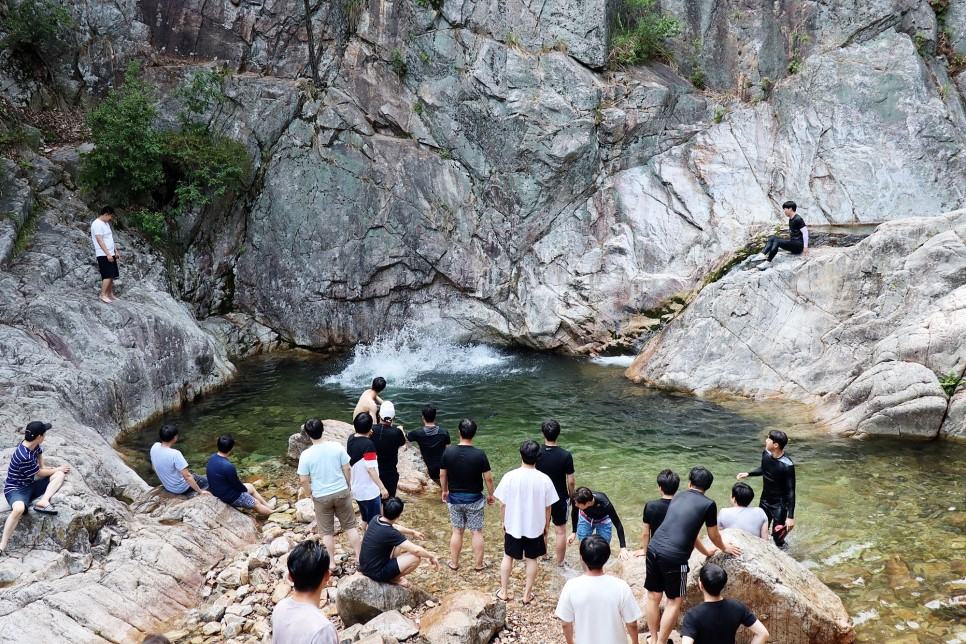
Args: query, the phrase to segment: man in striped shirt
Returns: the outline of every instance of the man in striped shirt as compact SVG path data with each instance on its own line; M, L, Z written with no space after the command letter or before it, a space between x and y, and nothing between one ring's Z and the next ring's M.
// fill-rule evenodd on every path
M34 420L26 426L24 439L15 451L10 461L3 493L12 509L5 523L0 544L0 555L5 554L9 540L31 500L38 499L31 507L38 513L54 515L58 513L50 501L52 497L62 485L69 470L68 466L54 467L45 467L43 460L43 451L40 445L44 441L46 433L53 425Z

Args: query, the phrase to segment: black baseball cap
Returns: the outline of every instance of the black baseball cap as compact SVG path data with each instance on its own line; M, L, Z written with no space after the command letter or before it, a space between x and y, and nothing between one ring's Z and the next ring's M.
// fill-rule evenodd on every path
M31 441L43 434L48 430L52 428L52 424L38 421L32 421L25 427L25 440Z

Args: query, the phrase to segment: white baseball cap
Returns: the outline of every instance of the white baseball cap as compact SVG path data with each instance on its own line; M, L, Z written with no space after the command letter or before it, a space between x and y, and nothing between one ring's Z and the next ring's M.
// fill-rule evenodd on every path
M379 410L379 419L393 419L395 416L395 409L393 403L387 400L382 403L382 404Z

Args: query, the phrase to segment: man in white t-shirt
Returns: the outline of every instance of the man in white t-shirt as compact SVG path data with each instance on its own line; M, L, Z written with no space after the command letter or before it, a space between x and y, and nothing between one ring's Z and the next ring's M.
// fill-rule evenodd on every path
M113 280L120 276L117 262L118 256L113 238L113 234L110 224L114 214L114 209L110 206L104 206L99 217L91 223L91 237L100 274L102 280L99 298L102 302L111 303L116 297L113 290Z
M303 424L302 429L312 441L312 446L300 454L297 472L304 495L313 500L318 531L328 552L334 552L334 517L338 517L342 529L346 534L359 562L361 540L350 492L350 474L349 457L346 451L339 443L321 440L324 430L322 420L312 418Z
M321 595L331 574L329 570L330 558L325 548L315 540L307 540L300 543L289 553L287 561L288 576L294 587L292 595L280 601L274 609L272 616L272 644L337 644L339 640L336 628L320 609Z
M761 507L749 507L755 496L754 490L747 484L740 482L733 485L731 501L734 507L722 509L719 513L718 522L719 529L736 528L757 536L766 541L769 540L768 528L769 520L767 515Z
M505 538L505 555L501 564L501 586L497 598L507 602L509 580L514 560L526 559L526 576L523 605L533 602L533 586L538 566L538 559L547 554L547 539L551 513L551 506L560 499L550 477L534 468L540 454L540 447L535 441L527 440L520 447L522 466L504 475L493 495L501 501L501 514Z
M604 573L603 568L611 554L610 546L604 538L598 535L591 535L580 542L580 556L587 569L584 574L567 582L560 595L555 613L563 623L563 630L567 644L587 644L597 642L613 643L626 642L628 636L633 644L638 644L638 621L643 615L630 587L624 580Z

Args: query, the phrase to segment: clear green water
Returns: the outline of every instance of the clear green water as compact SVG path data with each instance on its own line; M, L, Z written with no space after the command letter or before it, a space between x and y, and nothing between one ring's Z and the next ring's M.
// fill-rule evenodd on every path
M559 419L564 429L560 442L574 453L578 483L606 492L619 508L632 545L639 545L640 513L645 501L656 496L655 475L666 466L682 474L700 463L717 476L709 495L724 508L736 473L756 467L767 430L780 427L792 436L788 451L798 470L797 526L791 537L791 555L810 566L839 594L855 621L861 642L966 642L966 611L961 603L966 592L966 500L961 472L966 461L966 445L873 441L859 442L828 436L810 425L806 410L791 404L756 405L748 402L705 400L664 394L634 384L624 378L622 365L429 342L411 338L356 350L355 355L333 360L310 356L271 356L243 363L237 379L223 391L164 418L156 424L124 437L117 448L147 481L157 484L146 455L161 423L178 423L183 439L179 445L194 469L202 469L218 435L231 432L238 443L234 457L243 476L295 475L283 459L288 437L310 416L348 420L359 393L376 374L389 379L386 397L395 403L400 422L415 428L422 403L433 402L440 410L438 423L454 432L460 417L473 417L481 427L475 444L487 451L496 476L518 465L518 444L526 438L539 439L539 423L550 416ZM760 492L760 478L749 482Z

